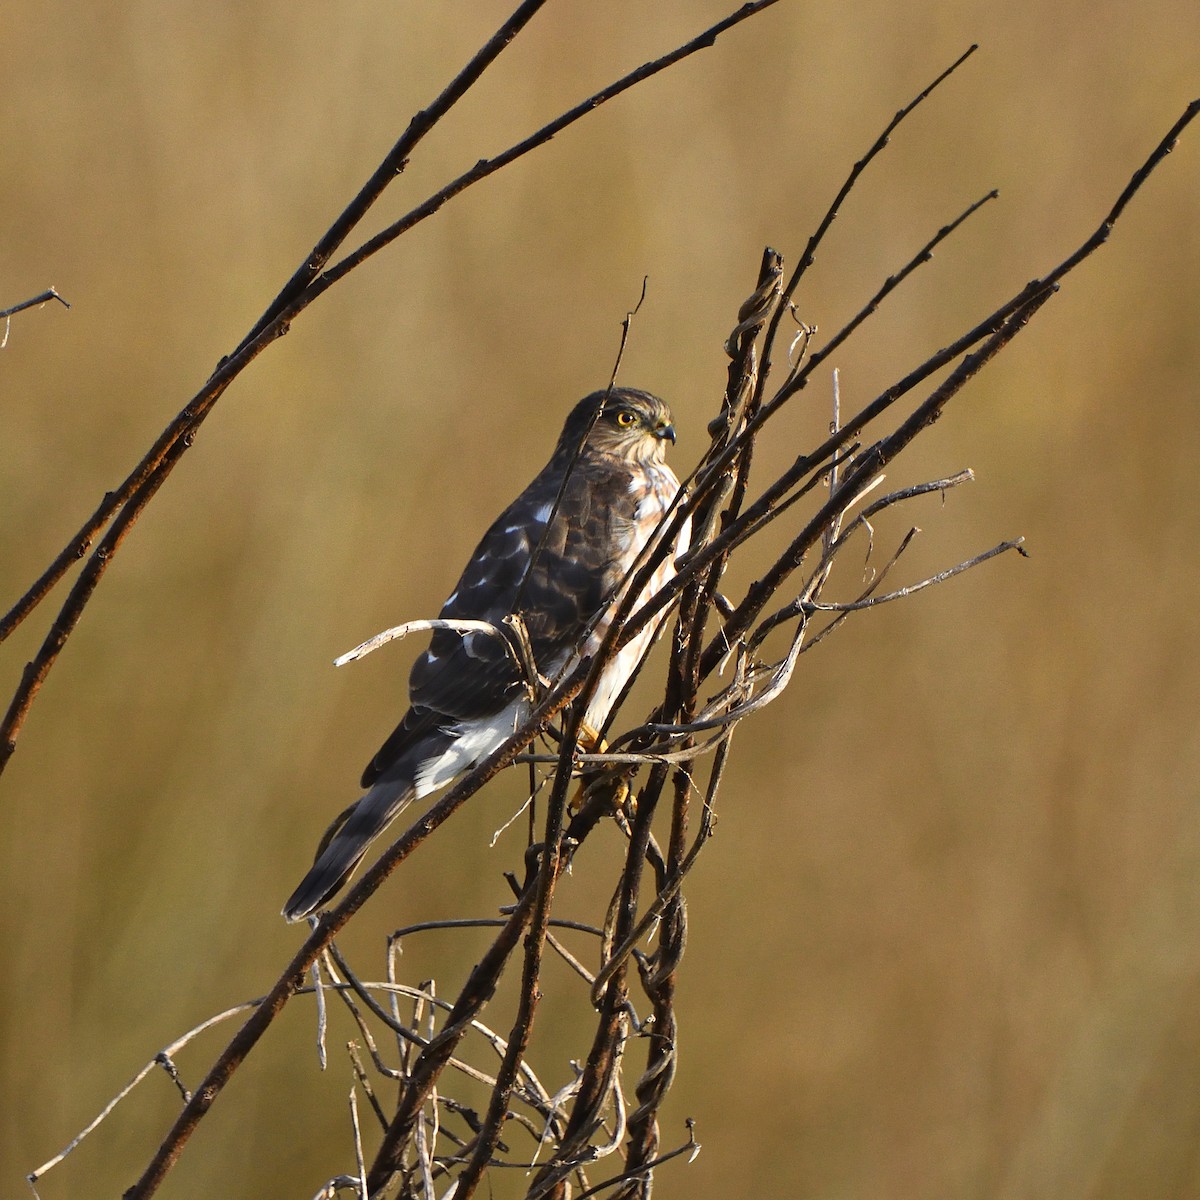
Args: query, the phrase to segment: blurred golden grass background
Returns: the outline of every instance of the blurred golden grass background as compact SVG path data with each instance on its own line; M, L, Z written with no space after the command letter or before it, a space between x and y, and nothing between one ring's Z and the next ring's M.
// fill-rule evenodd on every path
M798 301L803 317L830 333L942 224L993 185L1002 190L839 358L843 404L853 409L1075 247L1200 86L1200 10L1193 0L915 4L816 5L787 0L453 203L328 295L236 383L119 555L37 703L1 787L0 1192L59 1149L159 1046L208 1015L265 989L299 941L276 912L402 704L408 647L335 673L330 659L382 627L435 611L488 520L542 464L569 403L608 378L623 317L650 276L621 375L672 400L680 429L677 465L694 460L724 383L723 341L768 242L793 261L847 171L898 109L974 40L983 51L903 127L844 208ZM1200 1196L1200 671L1195 463L1200 444L1200 131L1192 129L1094 258L889 476L895 486L971 465L980 482L906 515L926 527L909 578L1023 533L1033 558L1005 557L912 601L857 618L803 662L787 698L740 732L719 823L690 887L691 938L680 982L681 1060L664 1146L695 1116L703 1154L660 1173L657 1195L889 1199ZM0 308L55 284L75 307L20 315L0 356L0 604L10 604L240 337L408 122L508 12L510 4L141 3L109 7L15 0L0 38ZM378 221L724 13L721 2L557 2L546 9L413 159ZM221 1099L161 1195L306 1196L351 1162L343 1055L318 1079L309 1004L296 1001ZM383 933L411 919L494 912L518 841L486 849L519 789L515 781L493 790L397 875L344 939L364 970L379 963ZM41 1186L43 1198L116 1195L140 1173L178 1101L158 1076ZM464 936L427 962L415 945L404 966L451 993L485 942ZM776 432L778 462L790 460L828 419L827 377ZM544 1014L549 1082L560 1086L591 1032L571 1038L567 1005ZM7 696L54 610L54 600L8 644L0 667ZM617 862L612 832L581 860L571 890ZM180 1058L193 1084L224 1040L213 1034Z

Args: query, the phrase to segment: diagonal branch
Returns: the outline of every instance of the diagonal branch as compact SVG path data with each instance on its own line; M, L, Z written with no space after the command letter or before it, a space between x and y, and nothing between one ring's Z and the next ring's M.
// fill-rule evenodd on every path
M715 669L725 653L725 647L745 635L766 604L819 538L828 521L844 506L846 498L857 493L923 429L936 420L950 399L1022 330L1034 314L1057 290L1056 285L1046 285L1009 316L978 350L967 356L951 374L897 429L864 452L836 491L819 510L766 574L749 588L746 595L705 650L702 659L702 672L705 676Z
M359 192L320 240L234 351L223 359L207 384L165 429L136 467L117 489L106 494L95 512L12 609L0 621L0 642L27 617L76 560L84 556L98 533L117 510L131 500L150 474L161 466L170 448L182 437L193 432L234 375L224 371L234 359L245 367L255 355L243 356L289 311L311 282L404 167L415 148L430 129L448 113L547 0L525 0L431 104L413 117L405 131ZM223 385L216 378L225 373ZM277 330L269 340L285 331Z
M554 135L618 95L698 51L711 46L720 34L774 4L778 0L753 0L675 50L631 72L496 157L483 160L331 268L314 277L292 296L293 283L313 270L308 259L263 317L166 429L118 490L106 496L91 518L0 622L0 641L7 637L88 549L101 528L111 519L114 525L95 550L33 660L26 668L0 728L0 774L15 750L16 739L44 681L75 628L101 577L134 523L192 441L195 432L234 378L268 345L288 331L291 321L341 278L392 241L441 208L447 200L545 143ZM504 40L499 33L489 42L490 58L477 56L439 100L448 109L540 5L528 0L512 18L523 17ZM413 118L412 145L426 130L426 119ZM330 239L330 253L344 238L349 229L339 231ZM369 183L360 197L376 198ZM424 112L442 115L435 104ZM371 178L378 182L382 168Z
M567 127L614 98L702 49L710 48L721 34L778 2L778 0L753 0L674 50L636 69L585 99L525 139L492 158L483 159L416 208L371 238L330 268L325 274L331 284L442 207L445 202L465 189L547 142Z
M774 347L783 311L791 302L804 275L814 262L817 249L840 212L842 205L867 167L888 145L892 134L902 122L970 57L977 51L978 45L973 43L963 54L941 73L912 100L898 111L862 158L855 163L826 213L809 239L796 267L783 290L783 304L776 312L767 330L763 358L763 371L760 393L771 365Z
M1067 274L1108 241L1114 225L1136 193L1176 145L1179 137L1200 112L1200 99L1192 101L1143 164L1138 168L1100 225L1080 246L1047 274L1030 282L968 331L918 365L861 410L812 451L802 455L761 494L759 498L709 544L688 559L679 572L649 602L640 608L621 633L627 641L678 597L691 578L705 569L712 560L746 537L753 526L767 517L781 500L804 479L821 474L829 468L829 459L902 398L965 352L991 336L1031 303L1038 308ZM743 438L751 438L778 409L783 398L782 394L765 403L713 465L727 463ZM682 523L690 507L683 502L675 515L676 526ZM704 658L707 670L720 658L711 656L712 646Z
M469 90L548 0L524 0L428 107L417 112L401 136L357 194L338 217L238 346L238 352L260 334L304 292L396 177L404 171L411 155L421 141Z

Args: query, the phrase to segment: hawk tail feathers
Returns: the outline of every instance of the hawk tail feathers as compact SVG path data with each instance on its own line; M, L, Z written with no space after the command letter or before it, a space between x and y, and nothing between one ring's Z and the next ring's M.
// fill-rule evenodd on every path
M291 923L317 912L338 891L363 857L369 845L416 796L417 790L411 778L392 778L379 781L337 819L319 850L314 864L283 907L283 916Z

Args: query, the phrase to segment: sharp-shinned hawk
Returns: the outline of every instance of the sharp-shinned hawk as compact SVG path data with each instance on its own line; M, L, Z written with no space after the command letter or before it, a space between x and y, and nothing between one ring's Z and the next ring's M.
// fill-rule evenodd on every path
M666 443L676 438L670 410L660 398L636 389L614 388L587 396L570 412L550 461L486 532L441 611L442 619L483 621L497 627L513 613L521 618L537 672L552 682L597 650L619 602L633 564L659 526L680 485L665 461ZM528 686L506 642L486 632L438 629L412 669L409 687L410 708L363 773L364 795L347 810L282 912L295 921L325 906L361 860L370 842L411 802L444 786L492 753L533 711ZM647 649L656 627L652 621L607 664L584 716L584 724L598 732ZM687 526L639 599L646 600L674 573L673 560L687 548Z

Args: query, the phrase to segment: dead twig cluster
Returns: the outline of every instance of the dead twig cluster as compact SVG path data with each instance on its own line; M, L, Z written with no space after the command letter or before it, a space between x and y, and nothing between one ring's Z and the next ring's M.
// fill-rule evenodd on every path
M769 248L725 346L730 363L719 410L709 426L710 442L644 553L597 653L541 695L529 722L415 820L314 927L267 995L204 1023L250 1014L195 1089L186 1089L174 1058L195 1031L163 1050L129 1087L160 1064L176 1080L185 1101L172 1127L127 1198L152 1196L227 1082L293 995L316 995L320 1054L324 1063L330 1005L344 1006L356 1034L349 1050L350 1130L343 1167L317 1194L468 1199L492 1173L519 1167L528 1200L649 1197L656 1166L699 1149L690 1129L664 1150L661 1111L679 1065L675 990L688 936L684 884L714 830L715 806L738 724L779 699L804 653L854 613L910 595L1009 550L1021 550L1011 539L927 578L898 585L891 582L917 531L914 526L875 568L875 518L971 480L968 470L880 494L885 469L1025 326L1073 268L1103 243L1126 205L1200 108L1193 103L1138 171L1099 227L1076 251L847 417L835 379L829 435L765 483L755 484L755 462L773 421L900 284L995 193L982 197L941 229L869 297L850 321L822 342L796 311L797 292L826 232L856 182L902 120L957 67L957 62L901 111L853 170L786 280L782 256ZM526 2L430 109L420 113L367 187L236 350L64 553L79 554L102 524L113 522L51 633L56 654L108 558L227 384L315 295L462 187L522 153L607 98L715 38L722 29L765 6L750 4L693 42L631 74L506 153L483 163L331 268L332 254L430 126L476 78L540 5ZM545 792L519 877L511 875L513 902L499 914L400 930L388 942L383 981L363 981L333 940L390 873L496 774L517 762L546 773L530 789ZM601 752L581 752L581 717L606 661L652 621L667 632L657 703L643 721L628 723L618 702ZM592 1008L586 1050L565 1082L534 1065L538 1010L550 955L566 961ZM554 914L559 881L595 828L614 818L628 841L603 914L591 925L564 922ZM397 971L398 947L435 929L489 928L493 938L452 999L431 983L404 984ZM635 599L671 551L683 522L691 521L692 545L670 583L645 605ZM837 564L850 546L861 546L869 573L849 598L828 599ZM41 655L4 728L8 747L50 660ZM512 1013L483 1022L506 969L520 976ZM7 618L5 633L41 599L66 567L57 561ZM754 582L733 598L722 592L731 563L754 560ZM758 562L764 530L787 517L785 545ZM353 658L426 622L391 630L344 657ZM523 662L521 631L491 629ZM482 1107L464 1102L457 1084L464 1080L487 1096ZM62 1155L29 1176L34 1184Z

